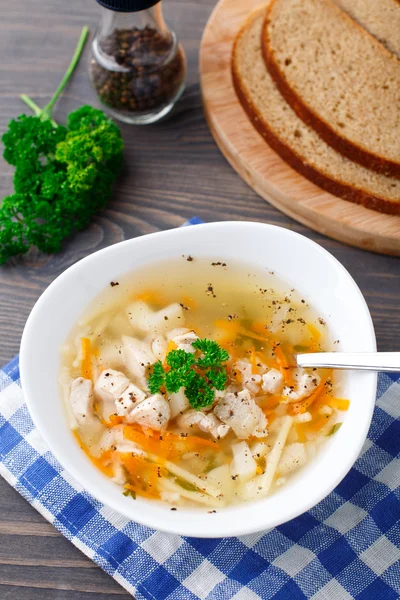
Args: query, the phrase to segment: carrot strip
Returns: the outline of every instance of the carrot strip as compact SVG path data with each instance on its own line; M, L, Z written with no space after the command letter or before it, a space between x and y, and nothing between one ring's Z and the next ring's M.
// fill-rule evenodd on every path
M326 382L328 378L324 378L321 382L316 388L312 394L303 400L299 401L300 402L291 403L289 409L292 414L300 414L306 412L311 405L318 400L324 391Z
M167 354L172 351L177 349L177 347L176 343L172 340L171 339L168 343L166 353Z
M282 399L280 396L273 395L267 394L268 395L261 396L257 396L257 404L261 407L263 411L271 411L275 409L281 403Z
M185 438L183 438L188 446L192 445L196 447L192 449L195 450L198 446L203 447L209 447L219 451L220 447L218 443L198 436L189 436ZM182 437L180 436L174 436L181 441Z
M154 454L166 459L177 457L189 451L196 451L200 452L205 448L211 448L217 451L221 448L218 443L198 436L189 436L185 437L165 431L159 432L155 432L149 435L148 428L145 432L136 425L127 425L124 429L124 434L126 438L138 444L141 448L149 453Z
M274 359L266 356L261 352L257 352L256 354L259 360L265 364L269 369L273 368L279 371L280 369L278 362Z
M112 414L111 416L110 414L109 421L111 427L123 423L123 417L116 415Z
M81 374L83 378L88 379L92 379L92 363L91 344L91 340L88 338L81 338L82 357L81 364Z
M319 419L312 421L309 423L310 429L311 431L316 432L320 430L326 424L329 417L329 416L324 415L326 416L321 416Z
M161 475L161 467L154 463L149 462L143 456L129 454L120 454L121 461L127 471L131 477L131 481L123 486L127 489L131 489L141 495L151 498L158 498L159 494L157 488L158 473Z
M256 333L261 334L265 334L266 330L266 327L264 323L260 322L254 322L250 327L250 329Z
M270 341L267 337L258 335L258 334L252 332L243 327L239 326L238 330L238 334L260 341L268 343L270 343Z
M74 435L81 448L85 453L94 465L103 473L109 477L111 477L114 475L113 462L113 450L108 450L105 452L98 458L92 456L87 446L84 444L79 435L75 430Z
M293 380L291 372L285 354L280 346L275 346L274 349L275 356L287 386L293 386Z
M318 351L319 347L320 337L321 339L321 333L319 329L311 323L307 323L307 328L312 336L312 343L308 351L309 352L314 352Z
M237 321L233 320L229 321L229 320L218 319L214 323L216 327L222 329L233 336L241 335L246 337L267 343L271 343L267 335L262 336L241 326Z
M329 401L330 406L335 409L341 411L347 411L349 407L350 403L350 400L346 399L331 397Z

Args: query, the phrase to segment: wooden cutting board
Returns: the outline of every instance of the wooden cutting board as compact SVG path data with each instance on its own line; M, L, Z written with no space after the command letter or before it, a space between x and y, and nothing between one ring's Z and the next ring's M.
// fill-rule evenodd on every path
M233 41L242 24L251 11L263 4L262 0L220 0L210 17L204 32L200 50L200 71L204 110L213 136L222 153L241 177L262 197L280 210L296 220L317 231L340 241L371 251L400 256L400 217L381 214L341 199L319 188L292 169L270 148L252 126L236 97L231 78L230 63Z

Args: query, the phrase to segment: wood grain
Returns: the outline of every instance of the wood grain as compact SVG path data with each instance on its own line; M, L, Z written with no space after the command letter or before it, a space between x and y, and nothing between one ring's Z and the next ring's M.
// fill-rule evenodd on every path
M198 76L198 52L201 35L214 4L213 0L167 0L164 9L166 17L175 28L187 53L189 69L187 90L173 117L164 123L144 128L122 127L126 146L124 170L108 208L95 218L90 228L69 241L59 255L48 257L35 252L0 269L0 365L8 362L18 351L22 329L30 310L41 293L57 275L79 259L107 245L148 232L178 226L187 218L197 215L206 221L235 220L243 219L272 223L293 229L315 240L335 255L356 279L369 304L374 320L380 350L394 350L400 335L398 308L400 301L400 262L395 258L373 254L345 246L305 227L281 213L254 193L236 174L221 155L212 138L203 115ZM0 599L6 600L127 600L131 597L47 523L22 497L0 478ZM28 92L39 104L44 104L58 84L71 55L82 25L87 23L93 31L97 21L98 9L95 0L74 3L61 0L0 0L0 131L4 131L8 120L25 109L18 99L19 93ZM55 117L64 122L67 113L85 102L97 104L88 83L85 58L56 108ZM12 168L0 159L0 199L12 191Z
M251 11L265 4L265 0L220 0L209 20L203 36L200 51L200 72L203 97L206 116L215 140L223 154L238 173L258 194L285 213L306 225L333 238L364 249L400 256L400 217L382 214L341 199L321 189L292 169L264 140L254 128L238 100L232 83L231 66L232 47L238 32Z

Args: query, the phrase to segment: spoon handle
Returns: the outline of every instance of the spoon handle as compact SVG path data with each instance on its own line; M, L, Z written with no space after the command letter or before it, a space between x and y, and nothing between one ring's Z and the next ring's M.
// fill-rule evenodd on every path
M322 352L318 353L299 354L296 356L297 366L302 367L315 367L339 369L390 372L400 372L400 352L385 352L363 353Z

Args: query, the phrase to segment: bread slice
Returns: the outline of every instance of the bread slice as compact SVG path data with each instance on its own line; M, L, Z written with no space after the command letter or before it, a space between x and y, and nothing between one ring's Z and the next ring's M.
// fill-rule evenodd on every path
M313 126L323 139L343 155L375 171L400 178L400 61L331 0L272 0L267 12L262 39L263 54L269 71L282 94L298 115L307 123Z
M400 4L399 0L333 0L338 5L377 39L389 50L400 59Z
M232 59L232 72L234 85L240 101L255 127L273 149L296 170L310 180L329 192L348 200L382 212L400 215L400 181L374 172L356 164L339 153L321 139L316 132L299 118L286 102L278 90L267 70L261 53L261 35L265 11L265 7L252 13L239 33L234 43Z

